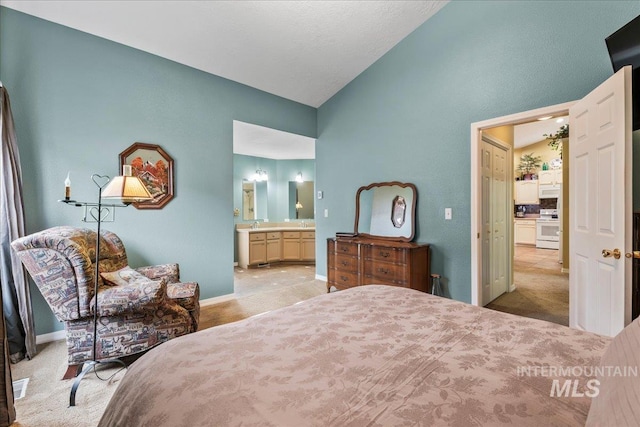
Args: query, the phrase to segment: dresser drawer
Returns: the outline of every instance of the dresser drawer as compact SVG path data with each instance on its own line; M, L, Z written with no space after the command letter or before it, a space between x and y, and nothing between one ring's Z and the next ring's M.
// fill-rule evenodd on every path
M300 238L300 232L298 231L284 231L282 234L285 239L296 239Z
M342 271L354 273L358 273L358 266L359 262L358 258L343 254L336 254L334 268Z
M358 245L353 243L339 242L337 242L335 246L335 250L337 254L340 254L354 256L358 256L359 252L358 249Z
M403 249L393 248L381 246L369 246L366 254L366 258L376 261L381 261L399 264L406 264L406 255L407 251Z
M365 265L365 277L367 278L367 282L372 283L378 282L384 284L404 284L407 279L405 272L405 266L387 263L382 263L370 262Z
M249 241L264 241L265 239L265 233L249 233Z
M281 235L281 233L279 232L269 232L267 233L266 234L266 239L269 240L275 240L280 239Z
M315 237L315 232L313 231L305 231L301 232L301 237L304 239L314 239Z
M329 277L331 284L337 287L342 288L353 287L359 285L359 276L355 273L349 273L344 271L338 270L333 270Z

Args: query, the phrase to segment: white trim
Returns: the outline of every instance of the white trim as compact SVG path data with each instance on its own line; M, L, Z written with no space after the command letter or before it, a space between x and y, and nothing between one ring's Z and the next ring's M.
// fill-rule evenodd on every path
M524 123L530 121L535 118L547 115L567 115L569 109L576 101L565 103L536 109L473 123L470 125L471 183L471 202L470 206L471 230L470 234L471 242L471 304L482 306L481 296L482 260L481 240L478 235L482 228L481 207L481 179L479 166L481 145L480 131L487 128Z
M61 340L66 338L66 331L64 330L61 330L57 331L45 334L37 335L36 338L36 345Z
M517 288L515 283L512 283L509 287L509 288L508 292L512 292L516 290Z
M326 276L321 276L323 275L316 274L315 277L316 280L320 280L326 282L328 281L326 280L328 280Z
M200 302L200 307L202 307L216 304L229 301L234 299L237 298L234 292L230 294L228 294L210 298L198 301Z

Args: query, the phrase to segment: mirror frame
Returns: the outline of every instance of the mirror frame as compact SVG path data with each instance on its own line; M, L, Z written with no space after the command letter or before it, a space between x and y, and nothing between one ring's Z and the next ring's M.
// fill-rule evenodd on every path
M373 183L359 188L356 194L356 207L355 218L354 235L367 237L375 239L396 241L409 242L414 241L416 225L415 224L417 200L417 189L415 185L411 183L404 183L397 181L392 181L388 182ZM360 210L360 195L362 191L369 190L379 187L390 187L393 186L398 186L404 188L410 188L412 192L413 200L411 205L404 214L409 216L411 223L411 229L410 236L406 237L402 236L384 236L374 235L367 233L359 233L358 229Z

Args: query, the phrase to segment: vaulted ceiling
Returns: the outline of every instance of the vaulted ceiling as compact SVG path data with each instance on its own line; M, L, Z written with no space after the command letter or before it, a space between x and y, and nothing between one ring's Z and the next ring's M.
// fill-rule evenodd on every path
M90 1L24 1L0 0L1 5L135 48L307 105L318 107L444 6L447 1L330 1L326 0L252 1Z

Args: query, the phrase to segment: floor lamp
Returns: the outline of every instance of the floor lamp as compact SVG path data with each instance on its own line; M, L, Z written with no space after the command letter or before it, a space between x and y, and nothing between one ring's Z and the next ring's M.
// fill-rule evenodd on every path
M97 337L98 289L99 275L101 222L108 220L112 222L115 218L114 211L116 207L125 207L132 203L153 199L143 182L137 177L131 176L131 165L123 165L123 175L112 178L94 173L91 178L98 188L98 199L97 203L70 200L70 181L68 175L65 181L65 198L62 202L72 205L85 208L84 222L97 222L97 230L95 263L94 286L93 331L92 360L87 362L73 383L70 396L70 406L75 406L75 395L81 381L85 375L99 364L118 363L126 367L123 361L116 358L102 361L96 360ZM117 202L109 204L102 204L103 199Z

